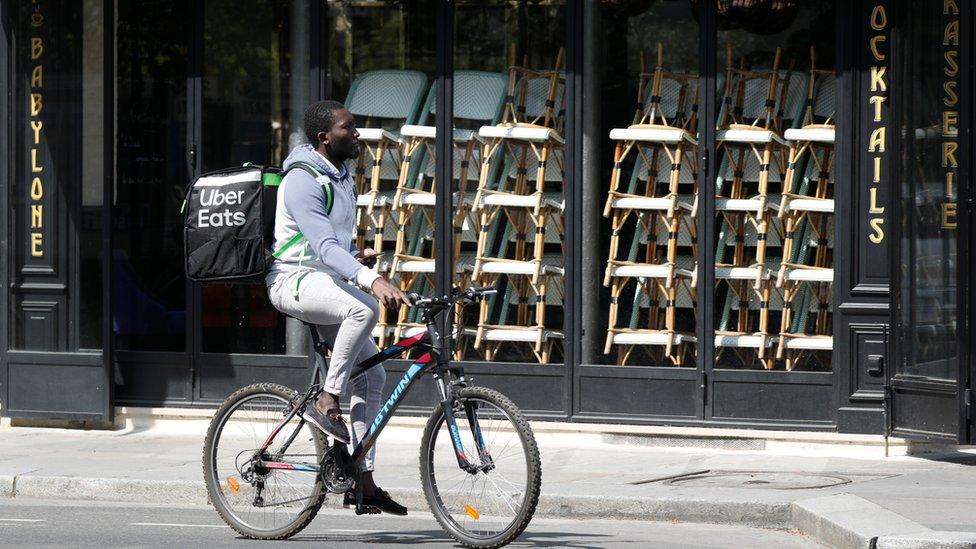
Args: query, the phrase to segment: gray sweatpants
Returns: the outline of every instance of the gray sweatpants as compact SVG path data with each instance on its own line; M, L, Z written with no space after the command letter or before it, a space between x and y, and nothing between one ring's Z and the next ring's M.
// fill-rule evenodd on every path
M276 309L301 320L317 325L320 336L328 343L332 350L328 374L325 378L324 389L331 394L344 395L352 366L379 352L370 335L378 319L379 307L376 299L358 288L323 272L313 271L304 276L299 285L297 299L294 291L297 272L279 276L269 290L270 301ZM353 381L349 409L352 426L351 441L354 446L365 437L369 422L378 413L386 376L382 365L377 365ZM374 444L360 465L361 471L373 471L376 447Z

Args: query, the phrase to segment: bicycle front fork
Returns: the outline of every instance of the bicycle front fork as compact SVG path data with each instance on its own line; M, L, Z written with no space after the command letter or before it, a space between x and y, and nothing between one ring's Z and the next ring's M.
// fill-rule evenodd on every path
M434 378L441 396L441 406L450 435L459 467L472 475L479 471L487 472L494 468L493 462L484 442L478 417L476 404L471 402L460 402L455 395L455 385L449 386L442 375L435 374ZM455 406L463 406L465 415L481 462L480 466L472 464L465 450L460 434L460 429L454 413L460 410ZM463 376L458 384L463 387Z

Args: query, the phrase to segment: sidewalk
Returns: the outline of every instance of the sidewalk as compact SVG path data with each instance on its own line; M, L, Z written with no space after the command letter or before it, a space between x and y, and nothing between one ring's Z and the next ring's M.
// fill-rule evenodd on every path
M537 516L696 522L799 530L828 545L840 547L976 547L976 450L967 450L917 457L850 457L824 455L823 448L795 446L771 450L732 450L644 445L669 443L635 434L607 436L589 427L590 433L559 432L561 424L535 423L543 462L543 487ZM0 497L21 497L153 502L164 504L207 504L201 471L202 419L143 428L132 425L117 431L81 431L50 428L0 427ZM379 441L377 481L411 508L426 509L418 474L420 421L408 418L386 429ZM754 444L729 444L724 447L758 447ZM333 496L326 505L339 505Z

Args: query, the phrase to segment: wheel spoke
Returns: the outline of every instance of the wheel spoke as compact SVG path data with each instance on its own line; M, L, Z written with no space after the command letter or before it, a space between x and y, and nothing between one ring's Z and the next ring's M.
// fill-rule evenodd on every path
M227 523L247 537L286 537L295 533L307 524L321 503L323 489L316 473L284 469L255 469L255 455L266 439L286 416L280 413L290 405L291 391L279 386L258 385L258 389L269 386L269 390L242 390L240 396L232 396L214 419L205 451L211 456L205 464L211 500ZM275 454L275 448L280 449L287 438L300 429L285 454L275 455L274 460L289 463L318 463L323 451L322 442L307 425L299 425L300 419L294 416L279 432L269 446L266 455ZM261 501L257 501L259 483L263 485L260 491Z
M457 540L472 546L493 546L510 542L523 530L534 512L538 497L538 454L531 432L515 407L496 392L480 388L462 389L459 395L464 409L473 404L480 428L485 451L491 458L491 470L482 470L489 463L477 449L477 434L465 412L456 414L464 447L471 463L480 469L475 475L458 468L451 436L446 422L440 414L436 428L432 424L425 435L422 475L429 500L434 503L432 510L440 523Z

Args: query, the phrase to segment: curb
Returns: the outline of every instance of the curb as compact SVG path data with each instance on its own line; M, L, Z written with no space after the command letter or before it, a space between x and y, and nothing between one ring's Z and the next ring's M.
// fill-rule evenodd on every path
M790 527L790 508L788 503L763 503L743 501L718 501L698 499L658 499L551 494L542 494L534 516L542 518L607 519L657 521L674 521L717 524L732 524L763 528L783 529ZM209 501L203 481L163 481L22 475L16 477L0 476L0 497L126 502L183 505L208 505ZM409 508L428 510L428 505L423 492L418 489L390 489L398 500ZM341 499L334 496L326 499L325 508L341 508Z
M554 518L666 521L711 524L725 524L772 529L793 529L823 544L840 549L976 549L976 532L935 531L855 495L841 494L807 499L790 503L765 503L739 500L721 501L698 499L679 499L587 496L583 495L541 494L535 517ZM26 475L0 475L0 498L28 498L147 503L167 505L209 505L204 481L164 481ZM392 489L393 495L408 508L426 511L428 507L424 493L418 489ZM341 499L333 494L323 505L331 509L342 508Z
M934 531L872 502L852 494L840 494L796 501L791 506L791 524L804 534L824 544L841 549L976 549L976 532L960 532Z

